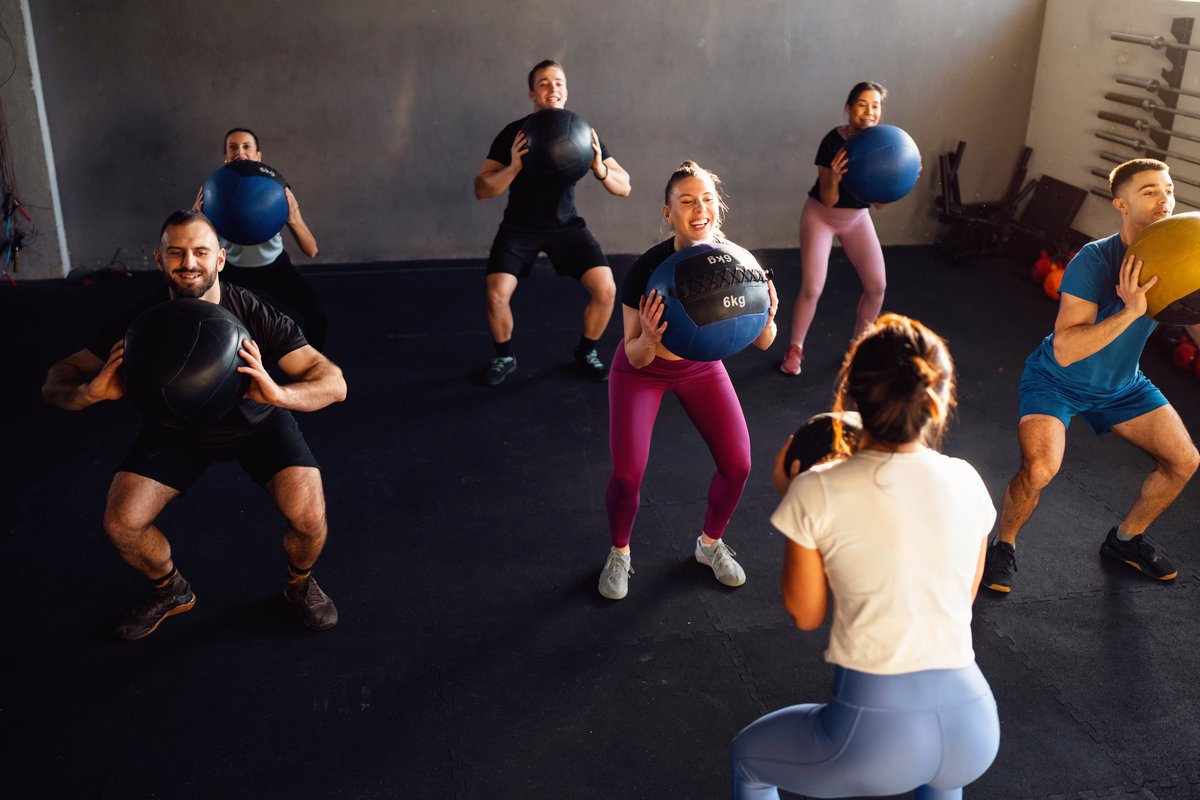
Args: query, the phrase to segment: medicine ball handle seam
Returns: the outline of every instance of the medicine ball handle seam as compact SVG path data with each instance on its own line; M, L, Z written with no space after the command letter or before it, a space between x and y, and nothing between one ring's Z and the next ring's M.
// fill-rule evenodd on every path
M686 299L694 295L700 295L737 285L748 283L766 283L769 279L764 271L760 269L740 267L718 270L691 278L684 282L682 286L677 286L678 296L672 291L670 296L677 296L681 299ZM728 282L706 288L704 284L719 275Z

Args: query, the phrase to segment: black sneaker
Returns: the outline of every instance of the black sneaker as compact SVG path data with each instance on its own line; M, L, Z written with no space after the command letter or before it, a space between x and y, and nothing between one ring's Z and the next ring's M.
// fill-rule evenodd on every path
M122 619L115 632L118 637L127 641L143 638L153 632L166 617L186 612L194 606L196 598L187 582L178 576L174 581L161 588L157 588L140 604Z
M509 356L503 357L497 356L492 361L490 365L485 372L484 379L487 384L493 386L498 384L503 381L505 377L516 369L516 361L514 356Z
M1015 547L997 538L987 549L985 557L985 564L982 576L981 586L998 592L1007 593L1011 591L1012 585L1012 573L1018 571L1015 561Z
M338 614L334 603L318 586L312 574L300 580L288 583L284 595L287 600L297 606L305 625L314 630L325 630L335 625L338 621Z
M598 381L607 381L609 376L609 367L602 363L595 348L581 355L578 345L574 351L574 364L577 369L588 377Z
M1176 567L1164 557L1158 555L1153 547L1146 539L1145 534L1134 536L1130 541L1122 541L1117 538L1117 528L1115 525L1108 533L1100 549L1101 555L1124 562L1153 578L1161 580L1170 580L1176 577L1178 573Z

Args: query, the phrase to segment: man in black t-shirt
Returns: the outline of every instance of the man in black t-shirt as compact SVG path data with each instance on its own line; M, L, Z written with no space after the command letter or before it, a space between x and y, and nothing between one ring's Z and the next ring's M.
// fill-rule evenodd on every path
M213 461L237 459L249 475L266 490L287 521L283 543L290 571L284 597L297 606L306 625L321 631L337 623L337 609L311 576L311 568L323 548L327 531L321 473L289 410L313 411L346 398L346 385L340 369L308 344L293 320L262 303L253 293L217 280L226 260L211 222L197 210L172 213L163 227L155 260L166 281L166 288L107 323L88 346L51 367L42 392L46 401L68 410L80 410L95 403L125 396L122 366L126 328L144 310L169 299L193 298L216 303L237 316L252 335L239 352L246 365L238 369L251 377L250 389L235 409L210 428L199 430L174 429L149 419L113 478L104 515L104 529L121 558L152 581L153 591L117 627L116 634L127 641L148 635L167 617L191 609L196 597L172 562L170 545L154 522L167 503L183 494ZM293 381L279 386L268 373L272 361Z
M496 385L517 367L511 344L514 321L509 303L520 277L525 277L539 252L545 252L559 275L575 277L592 296L584 314L584 330L574 354L576 367L595 380L607 380L608 368L599 360L595 346L611 318L616 290L607 258L574 207L574 185L522 172L522 157L528 152L525 135L520 131L527 116L508 125L495 139L474 183L477 200L490 199L510 189L509 202L489 256L487 271L487 315L497 354L485 374L487 384ZM535 66L528 76L529 96L535 111L564 107L567 97L566 77L559 62L546 59ZM630 191L629 177L592 130L593 161L590 170L612 195L627 196Z

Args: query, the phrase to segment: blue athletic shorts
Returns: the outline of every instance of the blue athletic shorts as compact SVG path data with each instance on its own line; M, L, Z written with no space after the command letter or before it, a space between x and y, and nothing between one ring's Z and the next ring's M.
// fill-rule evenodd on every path
M1136 418L1168 404L1164 395L1138 370L1134 378L1113 392L1091 392L1066 385L1032 365L1027 364L1020 385L1020 417L1035 413L1059 418L1066 427L1074 415L1079 414L1098 436L1104 434L1113 426Z

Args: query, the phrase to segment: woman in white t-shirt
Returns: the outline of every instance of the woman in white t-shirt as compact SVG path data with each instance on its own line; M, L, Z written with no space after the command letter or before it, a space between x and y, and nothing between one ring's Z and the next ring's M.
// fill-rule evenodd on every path
M798 462L785 475L786 444L776 458L775 483L783 499L771 521L787 538L782 580L783 602L801 630L813 630L823 624L831 591L835 605L826 660L836 666L829 703L796 705L765 715L742 731L730 745L734 800L778 798L777 787L808 796L832 797L893 795L915 790L917 800L953 800L989 767L999 747L999 724L994 696L974 660L970 624L988 537L997 513L982 479L967 462L941 455L936 449L953 401L953 366L943 340L917 321L886 314L853 346L839 377L835 411L855 406L862 416L863 432L852 444L835 423L834 459L797 476Z

